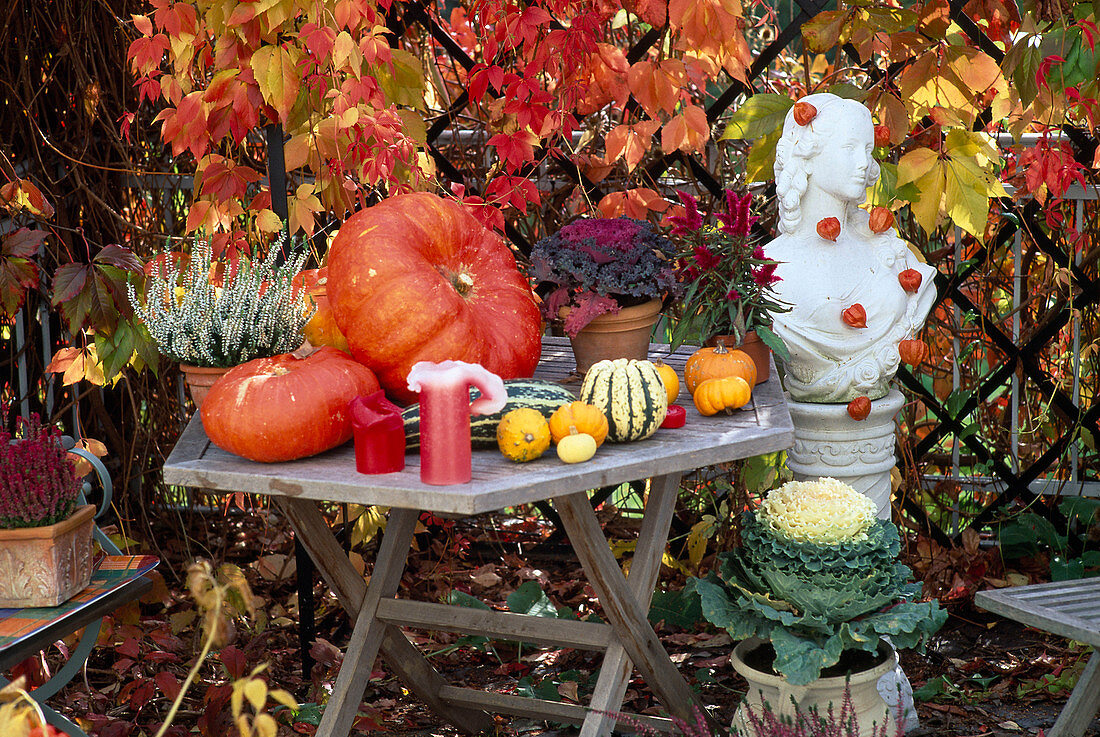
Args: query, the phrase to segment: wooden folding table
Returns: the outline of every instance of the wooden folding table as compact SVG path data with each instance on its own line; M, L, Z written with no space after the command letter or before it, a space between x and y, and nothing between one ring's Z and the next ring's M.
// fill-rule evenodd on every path
M491 713L507 713L581 724L584 737L609 734L615 720L604 713L620 710L632 669L636 669L670 715L690 720L695 699L646 619L662 560L682 472L783 449L794 442L790 417L773 366L771 379L756 387L751 405L728 416L701 417L684 390L679 398L689 411L685 428L659 430L653 438L630 444L605 443L590 462L565 465L551 452L531 463L514 464L495 451L474 451L472 482L453 486L431 486L420 483L418 456L409 454L404 472L373 476L357 474L352 444L308 459L282 464L255 464L221 450L207 440L198 414L191 420L163 468L166 484L272 495L355 625L344 660L317 734L326 737L348 735L379 650L394 673L433 710L459 728L472 733L492 729ZM415 525L422 510L445 516L472 515L551 499L608 623L556 620L395 598L410 548ZM552 646L605 651L600 673L588 707L466 688L449 684L402 633L401 627L459 632ZM651 478L644 517L628 578L616 562L587 496L589 490ZM320 501L389 506L387 523L368 586L351 564L317 508ZM574 365L566 340L546 338L536 377L565 381ZM652 345L650 354L681 370L690 348L670 354L666 346ZM669 720L646 717L641 720L667 730ZM579 382L564 384L579 390Z

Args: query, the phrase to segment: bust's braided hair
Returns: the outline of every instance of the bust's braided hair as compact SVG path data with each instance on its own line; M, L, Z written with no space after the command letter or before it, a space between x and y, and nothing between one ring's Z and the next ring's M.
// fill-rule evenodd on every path
M802 126L795 122L793 108L785 116L782 136L776 147L775 170L776 190L780 216L779 229L781 233L794 233L801 221L801 201L808 187L808 175L806 162L820 153L828 141L828 137L811 124ZM827 115L831 108L837 109L846 105L856 105L870 117L870 112L860 103L825 93L805 96L800 100L812 104L817 110L815 121ZM869 186L879 178L879 166L875 163L867 171Z

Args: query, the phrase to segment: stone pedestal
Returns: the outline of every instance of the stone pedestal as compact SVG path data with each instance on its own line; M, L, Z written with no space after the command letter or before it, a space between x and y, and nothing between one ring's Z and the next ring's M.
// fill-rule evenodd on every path
M822 477L832 477L844 482L870 497L877 505L879 518L890 519L891 470L895 465L895 416L904 403L903 394L894 388L884 397L872 402L869 416L861 421L855 421L847 414L847 404L802 403L788 399L795 435L794 445L788 452L788 464L796 480L810 480Z

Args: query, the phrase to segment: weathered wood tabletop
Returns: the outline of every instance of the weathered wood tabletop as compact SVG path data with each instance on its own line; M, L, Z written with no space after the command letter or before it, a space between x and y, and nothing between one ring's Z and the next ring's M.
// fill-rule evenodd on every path
M772 379L756 386L750 405L730 415L703 417L695 409L684 387L677 402L687 408L687 425L677 430L662 429L646 441L624 444L605 443L593 459L582 464L563 464L552 452L527 464L514 464L494 450L473 451L473 477L470 483L445 487L422 484L419 479L419 455L407 454L405 470L396 474L364 475L357 473L352 442L321 455L288 463L260 464L243 459L214 446L206 436L198 413L192 418L163 467L164 481L168 484L328 501L413 508L448 514L471 515L542 500L569 493L702 467L784 449L793 443L793 428L774 368ZM570 374L575 365L567 339L546 337L536 377L560 382L578 392L581 382ZM693 349L684 347L670 353L667 346L652 345L650 358L663 360L680 372Z
M164 466L164 481L171 484L272 495L354 624L344 661L317 732L320 737L341 737L349 733L377 653L423 702L465 732L478 733L494 728L489 713L501 712L582 724L581 737L604 737L614 727L631 674L636 669L672 716L691 721L694 695L663 649L646 616L659 572L682 472L790 447L794 439L791 420L773 365L769 381L756 386L751 404L729 415L701 417L684 390L678 402L687 408L687 424L681 429L663 429L647 440L625 444L606 443L590 462L564 465L552 452L528 464L513 464L495 450L473 452L473 480L462 485L432 486L420 483L418 456L407 454L405 471L383 475L360 475L356 470L352 443L312 458L281 464L257 464L220 450L207 439L198 415L192 419ZM544 500L552 500L608 622L548 622L509 612L457 609L448 605L395 599L420 511L468 515ZM403 627L465 632L508 639L605 651L599 675L588 706L482 691L448 683L402 632ZM586 491L645 478L652 479L628 580L611 553ZM391 507L368 587L349 561L317 507L318 500ZM536 376L579 390L568 340L546 337ZM693 348L670 352L667 346L652 345L650 356L681 370ZM632 715L632 720L669 731L671 719Z

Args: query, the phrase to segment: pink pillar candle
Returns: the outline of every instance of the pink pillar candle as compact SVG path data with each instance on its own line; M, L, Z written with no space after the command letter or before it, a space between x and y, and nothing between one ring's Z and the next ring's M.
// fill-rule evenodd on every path
M501 410L508 399L502 379L477 364L448 360L438 363L424 361L414 364L407 378L409 390L420 394L421 481L427 484L442 485L467 483L471 478L471 454L470 415L490 414ZM469 386L476 386L482 395L471 403L469 397Z
M384 392L380 390L372 394L358 397L349 402L349 407L353 429L357 471L366 474L381 474L404 470L405 437L401 408L384 398Z

